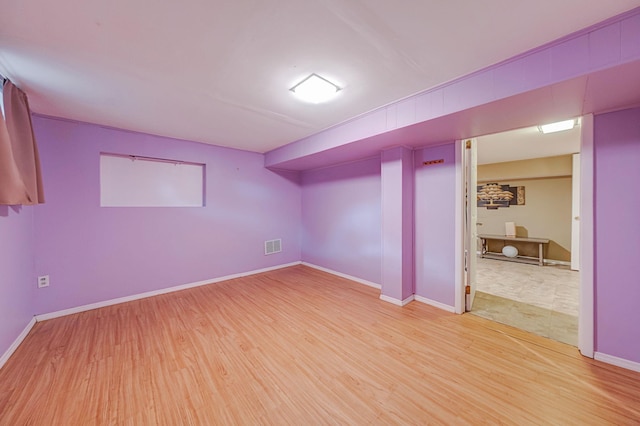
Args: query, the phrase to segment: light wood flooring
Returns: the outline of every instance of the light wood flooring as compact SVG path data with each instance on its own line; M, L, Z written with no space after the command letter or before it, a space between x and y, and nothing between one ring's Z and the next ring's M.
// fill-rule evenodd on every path
M35 324L30 334L0 371L0 425L91 425L95 424L172 425L247 424L251 425L468 424L636 424L640 422L640 374L581 357L575 348L471 315L456 315L416 302L400 307L381 301L377 290L303 266L298 266L72 315Z

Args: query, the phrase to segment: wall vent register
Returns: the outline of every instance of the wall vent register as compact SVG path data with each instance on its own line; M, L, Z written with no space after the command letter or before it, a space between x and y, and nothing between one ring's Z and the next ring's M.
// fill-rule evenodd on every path
M277 253L282 251L282 246L281 239L277 239L273 240L265 241L265 255L268 255Z

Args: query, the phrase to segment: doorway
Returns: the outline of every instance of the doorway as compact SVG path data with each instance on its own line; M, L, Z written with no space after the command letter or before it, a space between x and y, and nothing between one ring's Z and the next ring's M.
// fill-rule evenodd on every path
M473 139L477 153L463 155L465 164L472 164L477 154L477 167L464 168L470 175L464 180L475 184L465 186L465 263L466 303L471 313L519 328L575 346L579 346L579 304L581 280L577 267L577 253L581 243L575 238L579 216L576 212L576 193L580 194L580 184L574 185L580 168L574 156L581 148L581 128L554 134L541 134L537 126ZM536 254L518 243L494 241L489 251L500 254L490 259L481 257L477 234L505 235L510 222L515 227L517 237L550 239L544 250L544 267L520 262L535 259ZM495 188L513 192L513 198L496 207L493 201L489 207L477 204L477 217L468 204L476 200L474 189L482 190L488 184L495 194ZM501 250L506 244L517 252L517 257L501 256ZM469 141L462 143L467 150ZM469 307L469 295L473 304Z

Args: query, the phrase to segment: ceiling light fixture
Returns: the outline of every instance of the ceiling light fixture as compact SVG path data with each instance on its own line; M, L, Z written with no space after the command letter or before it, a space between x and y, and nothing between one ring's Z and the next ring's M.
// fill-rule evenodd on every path
M315 104L327 101L334 97L340 90L340 87L326 79L314 73L313 73L297 84L290 89L295 94L304 101L310 102Z
M543 125L538 126L539 131L545 134L573 129L576 124L576 119L570 119L572 120L567 120L559 122Z

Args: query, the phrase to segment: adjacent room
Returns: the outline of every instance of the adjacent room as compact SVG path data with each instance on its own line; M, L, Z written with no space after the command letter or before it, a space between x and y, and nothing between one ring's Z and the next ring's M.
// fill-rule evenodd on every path
M271 5L249 1L151 4L139 2L86 3L34 1L4 3L0 17L0 353L0 425L103 424L626 424L640 423L640 295L638 254L640 198L630 193L640 180L640 0L585 4L577 0L508 4L501 2L281 2ZM568 120L576 123L570 147L555 136L519 147L515 134ZM489 148L491 135L501 135L501 148ZM524 314L505 301L529 305ZM482 159L489 152L511 156Z
M478 315L578 347L579 285L579 221L580 187L579 176L580 120L572 120L567 129L544 133L539 126L530 127L477 138L478 156L477 167L478 197L476 229L478 236L485 237L485 254L479 237L477 246L478 259L476 272L477 292L471 312ZM482 195L496 184L511 191L496 193L486 202ZM520 241L506 237L511 231ZM536 239L547 241L540 246Z

